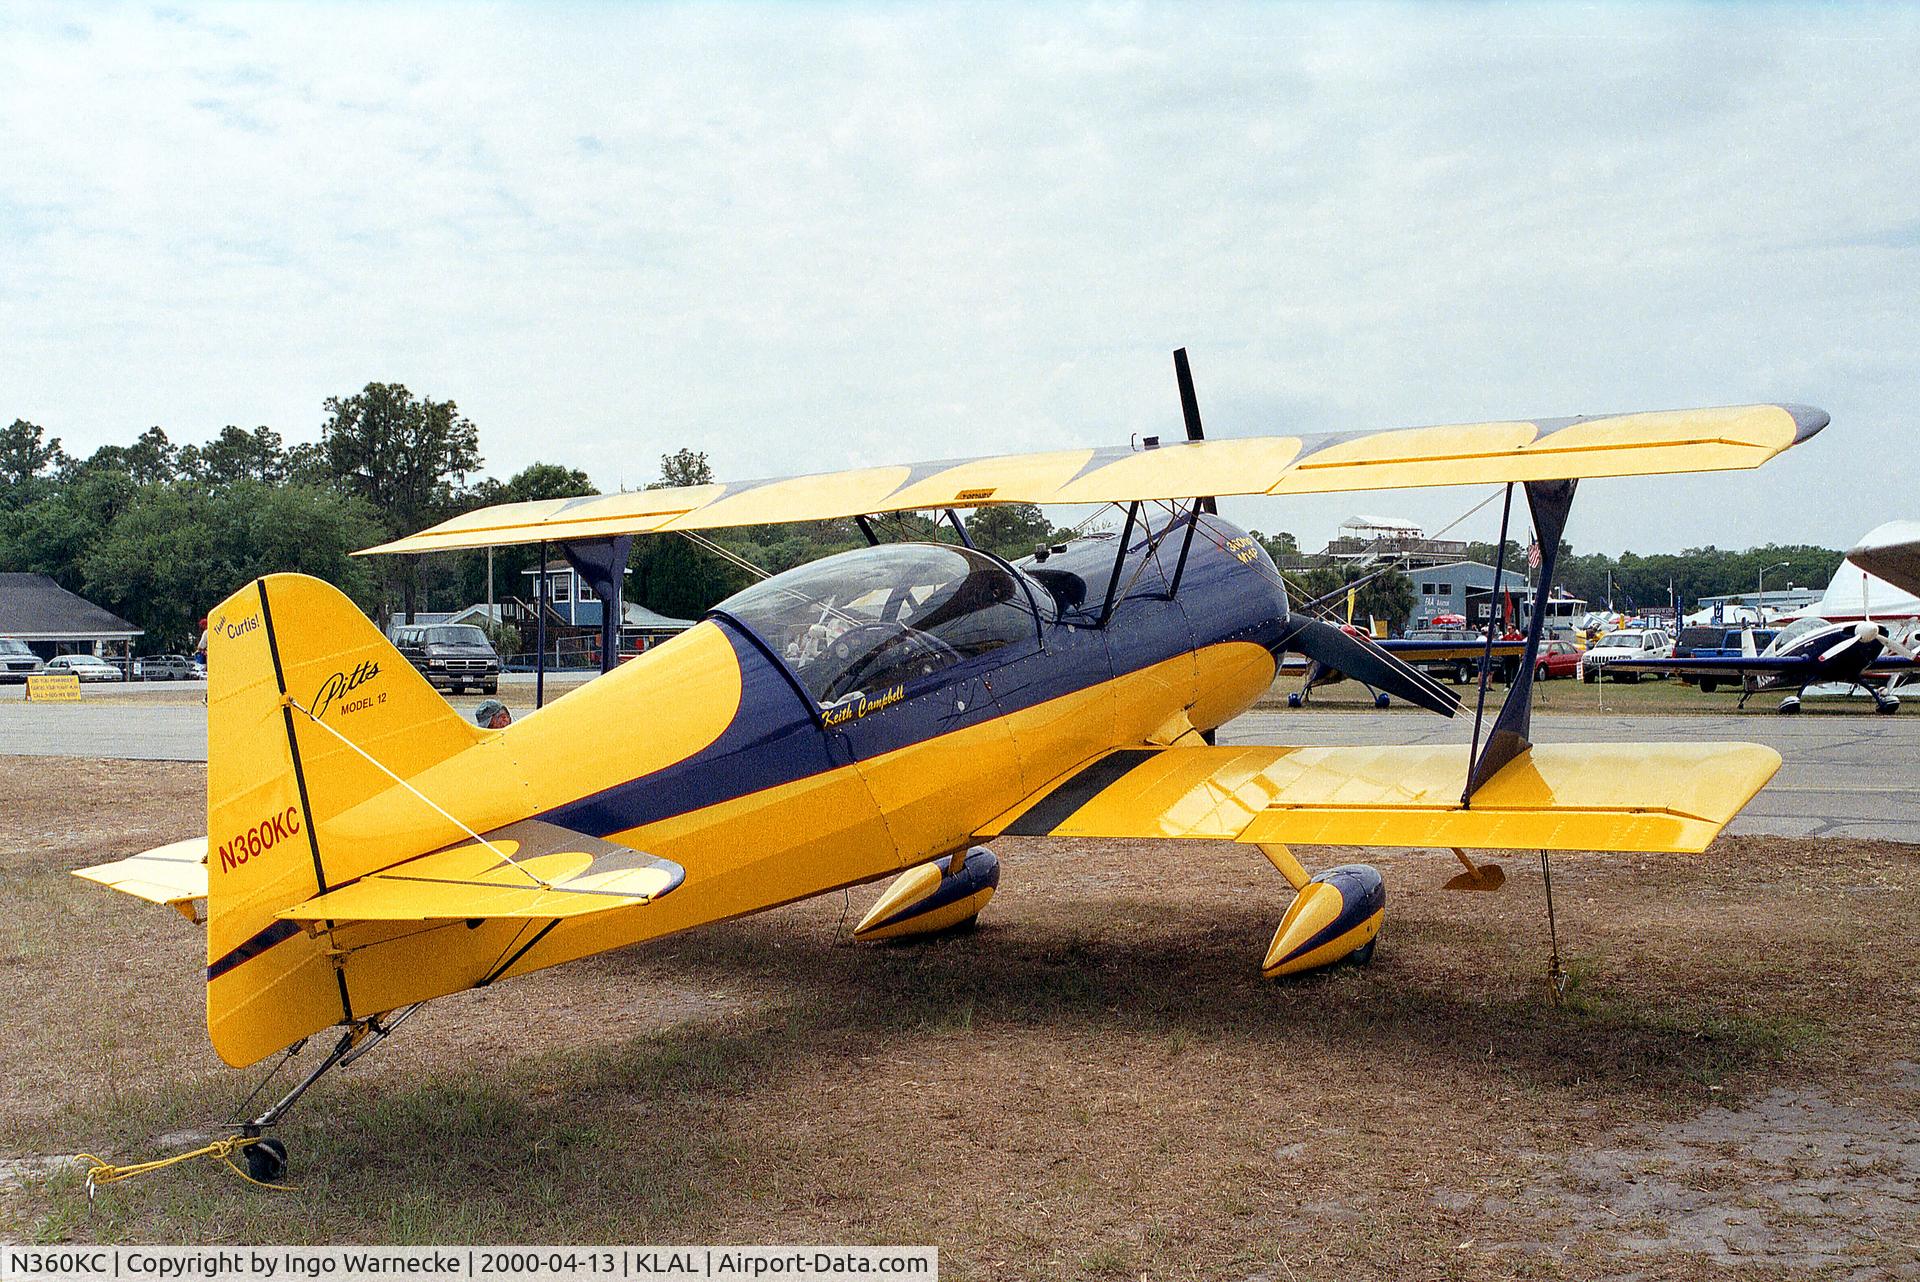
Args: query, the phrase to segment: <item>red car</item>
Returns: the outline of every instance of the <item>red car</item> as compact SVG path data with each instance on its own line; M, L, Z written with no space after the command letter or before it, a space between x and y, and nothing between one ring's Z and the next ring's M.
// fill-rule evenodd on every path
M1550 640L1542 642L1536 662L1534 677L1537 682L1556 677L1576 677L1582 652L1571 642L1563 640Z

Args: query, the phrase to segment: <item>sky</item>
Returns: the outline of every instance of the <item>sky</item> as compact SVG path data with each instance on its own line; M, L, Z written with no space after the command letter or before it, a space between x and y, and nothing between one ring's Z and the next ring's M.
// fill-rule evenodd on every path
M456 402L479 427L488 473L505 476L538 459L582 467L606 490L654 480L660 454L690 445L730 479L1181 434L1170 350L1189 348L1209 436L1246 436L1781 400L1827 408L1827 432L1756 472L1588 482L1567 533L1578 552L1809 542L1844 548L1879 521L1918 515L1920 362L1920 7L1720 5L1514 6L327 4L169 7L9 3L0 14L0 421L34 420L79 454L159 424L178 442L265 423L294 441L318 438L325 399L383 380ZM1490 491L1464 488L1226 501L1225 516L1317 546L1355 512L1447 526ZM1491 539L1498 503L1454 531Z

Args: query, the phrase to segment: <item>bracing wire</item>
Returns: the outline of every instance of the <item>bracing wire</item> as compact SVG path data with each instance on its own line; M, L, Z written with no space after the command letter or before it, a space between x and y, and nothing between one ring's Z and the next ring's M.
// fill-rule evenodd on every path
M553 889L551 884L517 862L511 855L460 820L358 745L289 696L286 701L289 706L300 712L314 724L333 736L424 804L543 889Z

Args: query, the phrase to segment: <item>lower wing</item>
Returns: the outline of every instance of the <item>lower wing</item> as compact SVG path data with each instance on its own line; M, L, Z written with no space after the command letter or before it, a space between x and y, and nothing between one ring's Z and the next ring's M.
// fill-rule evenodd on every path
M1734 678L1750 673L1765 675L1784 675L1811 669L1814 661L1807 655L1783 655L1779 656L1740 656L1649 659L1623 659L1606 663L1603 670L1609 673L1628 673L1648 675L1721 675Z
M1107 753L1065 774L982 829L980 836L1211 838L1253 843L1671 852L1701 852L1778 769L1782 758L1770 747L1739 743L1536 745L1500 769L1464 806L1460 799L1469 766L1466 746L1311 747L1223 746L1124 749Z

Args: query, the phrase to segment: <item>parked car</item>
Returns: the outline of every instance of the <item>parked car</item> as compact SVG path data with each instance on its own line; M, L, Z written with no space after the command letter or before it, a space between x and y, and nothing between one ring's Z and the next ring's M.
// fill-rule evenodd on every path
M1580 673L1583 680L1590 683L1600 679L1607 664L1617 660L1667 658L1672 656L1674 641L1670 635L1657 629L1620 629L1602 637L1581 656ZM1632 683L1639 681L1639 674L1625 674L1617 679Z
M1574 677L1579 673L1582 651L1570 640L1546 640L1541 643L1535 666L1535 681L1542 681L1556 677Z
M83 682L98 682L119 681L123 679L121 669L106 660L91 654L68 654L54 657L45 663L45 672L49 674L64 673L76 676Z
M397 649L437 688L444 687L452 694L470 687L491 695L497 693L501 661L484 633L477 626L440 624L424 626L401 625L392 629L391 637Z
M24 683L26 677L42 672L42 662L26 643L16 638L0 638L0 682Z
M176 654L163 654L143 657L135 661L135 678L148 681L205 679L205 669L189 657Z

